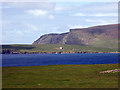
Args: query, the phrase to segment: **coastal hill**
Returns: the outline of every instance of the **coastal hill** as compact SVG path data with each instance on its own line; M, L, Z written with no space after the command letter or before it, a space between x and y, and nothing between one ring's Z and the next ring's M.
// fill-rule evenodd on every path
M113 24L109 25L104 25L91 27L85 28L70 29L70 31L66 33L57 34L51 33L53 34L46 34L41 36L40 38L33 42L33 45L46 44L63 44L76 45L89 46L96 47L111 48L117 48L118 42L118 24Z
M2 49L0 49L0 53L5 54L19 54L42 53L102 53L117 53L118 51L118 24L113 24L111 25L95 26L93 27L77 29L70 29L70 31L66 33L58 34L46 34L42 36L38 39L31 45L2 45Z

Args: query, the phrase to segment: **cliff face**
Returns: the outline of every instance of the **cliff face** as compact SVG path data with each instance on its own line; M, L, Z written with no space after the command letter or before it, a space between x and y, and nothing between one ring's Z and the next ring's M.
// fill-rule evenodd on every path
M35 45L42 44L69 44L84 45L90 46L101 47L113 48L117 48L118 42L118 25L116 24L112 24L114 25L108 25L98 26L86 28L78 29L70 29L70 32L66 33L58 34L47 34L40 37L40 38L33 42L33 44L37 44Z
M47 34L42 36L33 43L34 44L65 44L63 42L63 38L69 33L64 33L62 34Z

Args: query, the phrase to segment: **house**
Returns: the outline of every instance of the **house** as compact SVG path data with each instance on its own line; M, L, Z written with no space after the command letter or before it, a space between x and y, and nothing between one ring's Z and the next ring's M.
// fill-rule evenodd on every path
M63 47L59 47L60 50L64 48Z

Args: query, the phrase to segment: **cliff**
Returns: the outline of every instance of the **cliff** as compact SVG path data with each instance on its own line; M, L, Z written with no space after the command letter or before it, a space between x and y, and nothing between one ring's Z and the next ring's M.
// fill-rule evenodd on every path
M87 46L100 47L113 48L117 48L118 42L118 24L114 24L110 25L107 25L97 26L86 28L82 28L78 29L80 28L74 29L70 29L70 32L59 34L46 34L40 37L40 38L33 42L33 44L37 45L40 44L69 44L80 45Z

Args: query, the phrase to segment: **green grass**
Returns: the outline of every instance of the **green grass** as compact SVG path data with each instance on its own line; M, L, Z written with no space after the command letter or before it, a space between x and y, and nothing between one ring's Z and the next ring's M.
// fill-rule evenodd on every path
M67 45L53 44L45 44L43 45L3 45L2 49L12 49L22 52L115 52L118 50L114 48L113 49L109 48L105 48L93 47L87 46L73 45ZM62 46L63 48L63 50L59 50L58 48Z
M2 81L3 87L4 88L117 88L118 86L118 73L114 73L102 74L98 73L105 70L109 70L118 68L118 65L116 64L99 64L97 65L57 65L39 66L35 66L17 67L3 67L3 71L2 75L3 83Z

